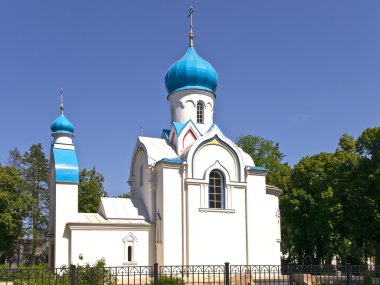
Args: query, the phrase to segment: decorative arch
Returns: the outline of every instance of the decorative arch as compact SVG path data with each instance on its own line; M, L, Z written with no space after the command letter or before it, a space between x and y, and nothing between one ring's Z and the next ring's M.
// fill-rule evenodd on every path
M178 101L176 105L176 107L178 107L182 109L186 108L185 107L185 104L180 101ZM187 103L187 102L188 101L184 102ZM193 104L195 103L193 102L192 102Z
M190 100L186 100L185 103L186 104L187 103L191 103L194 108L196 107L196 105L194 101L189 99ZM184 104L183 103L183 105L184 105Z
M228 171L217 159L213 164L206 169L203 176L203 179L206 180L209 176L211 172L212 171L216 169L220 171L224 175L225 179L225 182L228 183L231 181L230 173Z
M233 158L235 165L235 173L238 180L240 182L242 181L241 172L241 168L240 159L238 154L230 145L225 142L224 142L217 134L212 137L204 141L197 146L194 151L191 160L191 173L192 177L194 176L195 160L196 157L200 150L209 145L218 145L224 148L230 153Z

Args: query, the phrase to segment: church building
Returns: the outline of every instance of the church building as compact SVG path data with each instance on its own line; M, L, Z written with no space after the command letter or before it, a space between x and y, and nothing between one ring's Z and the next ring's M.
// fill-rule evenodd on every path
M239 265L280 265L280 233L279 196L282 190L266 184L267 171L264 167L256 166L252 158L233 142L214 121L218 76L213 66L197 53L193 44L194 34L190 27L190 44L184 56L170 66L165 77L165 81L171 121L168 129L163 129L161 137L155 138L141 136L137 138L136 144L131 160L129 184L132 198L101 198L97 213L78 213L78 200L79 167L73 140L74 127L65 115L61 101L61 113L51 126L53 139L50 156L50 176L49 180L50 202L49 239L49 266L58 268L62 265L92 263L104 257L107 266L152 265L156 262L160 265L197 265L229 263Z

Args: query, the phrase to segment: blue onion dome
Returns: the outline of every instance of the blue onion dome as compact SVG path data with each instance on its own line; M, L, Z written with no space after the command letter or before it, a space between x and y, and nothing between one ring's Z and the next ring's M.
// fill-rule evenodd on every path
M67 118L64 114L60 114L57 118L51 125L51 131L54 133L66 133L73 134L74 130L74 126L73 125Z
M211 64L198 55L194 48L195 47L190 46L184 56L173 64L171 66L166 74L165 78L165 82L166 88L169 94L177 91L189 89L194 89L203 90L215 93L217 86L218 80L218 76L216 71Z

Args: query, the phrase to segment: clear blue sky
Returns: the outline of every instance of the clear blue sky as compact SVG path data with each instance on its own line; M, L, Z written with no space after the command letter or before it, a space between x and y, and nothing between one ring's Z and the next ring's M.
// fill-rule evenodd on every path
M100 1L96 0L66 1L0 1L0 162L4 163L8 156L8 151L16 147L25 152L33 143L41 142L48 156L51 139L50 124L59 115L59 89L64 88L65 113L75 126L75 139L80 167L91 168L94 164L105 177L106 190L111 196L129 191L128 181L131 156L142 127L146 136L159 137L162 129L169 127L170 119L164 80L165 73L171 64L185 53L188 43L188 7L193 4L195 10L194 19L195 47L200 55L213 64L219 75L215 120L233 141L241 134L253 134L278 142L289 163L293 165L303 156L335 150L339 137L346 132L356 137L367 127L379 126L380 119L380 1L321 0L315 1L298 0L232 1L180 1L176 0L154 1Z

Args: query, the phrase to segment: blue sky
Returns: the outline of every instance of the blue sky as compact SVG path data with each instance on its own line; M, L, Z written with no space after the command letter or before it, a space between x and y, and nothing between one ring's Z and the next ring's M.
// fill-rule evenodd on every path
M357 137L365 128L380 125L380 1L321 0L317 1L296 0L234 1L180 1L176 0L154 1L101 1L95 0L69 1L0 1L0 162L4 163L8 156L8 151L16 147L25 152L33 143L41 142L48 156L51 139L50 124L59 115L59 89L64 88L65 114L75 125L75 139L80 167L90 168L95 165L106 178L106 191L113 196L129 191L128 181L131 155L138 135L159 137L162 129L169 127L170 117L163 77L170 65L185 53L188 45L188 7L193 4L195 11L194 18L195 46L197 52L214 66L219 75L215 119L229 137L234 140L241 134L253 134L278 142L289 163L293 165L303 156L335 150L339 138L344 132Z

